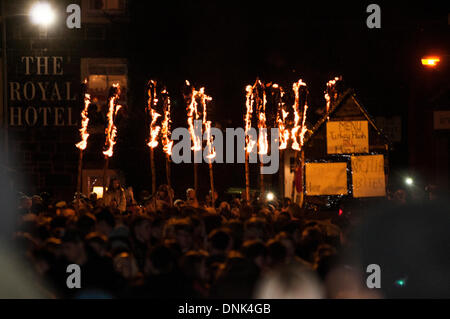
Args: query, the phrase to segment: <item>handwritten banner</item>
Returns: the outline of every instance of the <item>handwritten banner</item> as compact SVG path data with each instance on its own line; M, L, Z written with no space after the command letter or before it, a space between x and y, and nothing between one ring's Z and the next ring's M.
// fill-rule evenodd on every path
M360 197L369 197L386 196L384 165L384 159L383 155L370 155L368 156L352 156L351 159L353 186L353 195L355 198Z
M347 186L347 163L305 163L306 185L306 194L311 196L316 195L343 195L348 193Z
M369 150L368 127L368 121L329 121L327 124L327 154L336 154L367 153Z

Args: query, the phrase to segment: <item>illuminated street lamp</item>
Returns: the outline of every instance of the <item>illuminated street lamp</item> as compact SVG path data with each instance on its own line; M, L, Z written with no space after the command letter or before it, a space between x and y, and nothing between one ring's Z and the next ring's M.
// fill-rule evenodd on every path
M56 15L49 3L38 1L33 4L27 15L30 17L32 23L45 28L53 23L56 19ZM0 19L2 42L2 77L2 86L3 92L7 92L7 39L6 40L7 32L7 26L6 19L14 16L18 16L18 14L10 15L6 15L5 5L6 7L6 1L0 1ZM3 153L8 154L9 150L8 128L7 113L8 113L7 106L8 105L7 94L3 93L3 105L0 111L0 137L0 144L4 144L0 148Z
M412 178L411 177L407 177L405 180L405 183L409 186L413 185L414 182Z
M55 21L55 14L50 4L43 2L37 2L32 6L29 14L31 19L32 23L35 24L43 26L47 26L51 24Z

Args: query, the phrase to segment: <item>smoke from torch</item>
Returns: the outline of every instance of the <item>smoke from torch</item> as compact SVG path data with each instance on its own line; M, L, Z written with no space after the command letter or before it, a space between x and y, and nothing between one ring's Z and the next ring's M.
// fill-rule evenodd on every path
M112 157L113 153L113 149L116 142L117 128L114 122L116 116L118 112L122 106L117 104L118 100L120 96L120 84L113 84L111 93L109 99L109 109L107 114L108 124L105 130L106 140L105 145L107 149L102 153L108 157Z
M304 106L302 111L300 111L300 88L302 87L306 88L306 84L301 79L293 84L293 89L295 98L293 107L294 115L294 126L291 132L292 142L292 149L299 151L303 145L305 135L307 131L306 125L306 114L308 106L305 98Z

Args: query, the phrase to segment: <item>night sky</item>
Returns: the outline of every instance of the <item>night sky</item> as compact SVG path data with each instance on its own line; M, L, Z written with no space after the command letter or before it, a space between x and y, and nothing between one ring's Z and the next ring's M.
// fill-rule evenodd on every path
M366 6L372 2L308 2L276 1L268 3L254 1L236 2L214 1L188 1L176 2L130 1L131 19L130 34L127 44L129 49L131 85L136 88L142 87L142 94L135 96L132 104L145 105L146 94L145 83L151 78L157 79L166 85L172 94L174 114L174 126L185 126L185 104L180 93L186 79L198 86L205 86L207 93L213 97L209 113L214 124L226 127L242 126L245 92L245 86L254 82L257 77L266 82L276 82L290 90L292 83L301 77L309 86L310 121L314 124L325 104L323 94L326 82L336 76L343 76L346 86L354 88L359 99L372 116L401 116L404 121L407 117L408 105L414 79L421 76L417 72L421 58L424 54L444 52L448 43L447 9L438 1L425 2L421 4L405 2L378 3L381 7L381 29L368 29L366 25ZM406 165L407 159L406 135L396 148L397 152L393 157L393 165ZM132 135L146 135L143 125L130 131ZM228 187L243 179L239 177L223 181ZM137 145L131 147L137 150L143 147L136 141ZM149 157L142 152L141 157Z

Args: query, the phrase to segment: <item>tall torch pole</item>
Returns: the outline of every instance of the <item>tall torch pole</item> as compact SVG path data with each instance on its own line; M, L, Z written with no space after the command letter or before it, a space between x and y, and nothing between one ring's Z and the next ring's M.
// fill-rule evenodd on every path
M245 198L248 204L250 201L250 186L249 169L249 155L246 149L245 152Z
M173 141L171 141L171 133L170 129L171 117L171 106L170 97L166 89L162 90L164 109L163 107L164 114L164 118L162 122L162 126L161 130L162 138L163 150L166 156L166 173L167 185L171 193L171 179L170 158L172 151Z
M285 179L284 168L284 151L287 147L287 144L290 136L290 132L286 127L286 119L289 114L285 109L284 95L284 91L282 87L277 84L273 84L272 87L275 91L277 103L277 111L275 125L279 130L279 140L280 160L282 169L279 175L279 189L280 193L284 198L285 191L285 187L284 183Z
M291 134L293 142L292 144L292 148L296 153L296 157L297 169L300 169L302 173L302 180L300 180L302 192L297 196L296 202L302 205L303 203L303 176L304 154L303 150L304 140L305 135L307 131L306 122L306 113L308 108L307 101L308 92L307 85L301 79L293 84L293 89L295 97L295 102L293 106L294 116L294 127ZM300 110L300 99L301 101L300 92L301 88L303 88L304 95L302 103L303 105L301 112ZM295 177L294 180L292 194L296 193L295 192ZM294 198L291 199L294 201Z
M213 167L212 163L214 158L216 155L215 150L212 145L213 140L211 134L211 122L206 120L205 125L205 130L207 134L207 142L208 150L209 154L207 156L209 164L210 185L211 191L211 207L215 207L214 202L215 204L215 195L214 182L213 171ZM205 117L203 118L206 118L206 106L205 109Z
M149 141L148 145L150 149L150 161L151 165L152 185L152 194L155 195L156 193L156 173L154 157L154 149L158 144L157 140L161 127L155 124L161 115L157 113L154 109L158 103L157 92L157 82L153 80L150 80L148 86L148 96L149 96L147 104L147 109L151 118L150 128Z
M103 172L103 194L105 194L107 185L107 173L109 165L109 158L113 156L113 150L116 143L117 128L115 124L115 118L117 114L121 107L118 102L120 95L120 84L113 84L110 90L110 93L108 99L109 108L108 110L107 117L108 123L105 131L106 139L105 145L107 149L103 153L105 157Z
M249 134L252 126L253 102L254 104L253 96L256 83L254 86L248 85L246 87L246 114L244 118L245 126L245 144L244 148L245 154L245 198L248 205L250 202L250 182L249 161L249 155L252 151L256 144L256 140L253 140L251 135Z
M91 100L90 101L90 96L87 92L87 81L86 79L82 85L82 91L84 98L84 107L81 113L81 126L80 130L81 141L75 145L79 150L79 154L77 176L77 183L76 192L80 195L82 188L82 175L83 153L87 146L87 142L89 135L87 131L88 123L89 123L88 112Z
M197 152L200 152L200 157L202 150L202 132L201 128L196 127L197 125L195 123L200 117L198 109L198 102L199 100L203 108L203 119L200 124L205 125L206 121L206 102L211 100L212 98L206 95L204 87L200 88L200 90L197 90L192 86L191 91L189 98L187 109L187 115L188 127L191 137L193 144L192 149L194 153L194 189L198 195L198 164L195 160ZM189 81L186 81L187 86L191 86L190 85ZM197 134L200 133L200 136Z
M262 156L268 154L268 136L266 122L266 97L265 86L258 78L255 84L255 93L256 112L258 120L258 127L259 131L258 142L258 153L260 156L260 200L265 202L264 192L265 194L264 175L262 172L264 164L263 163Z

